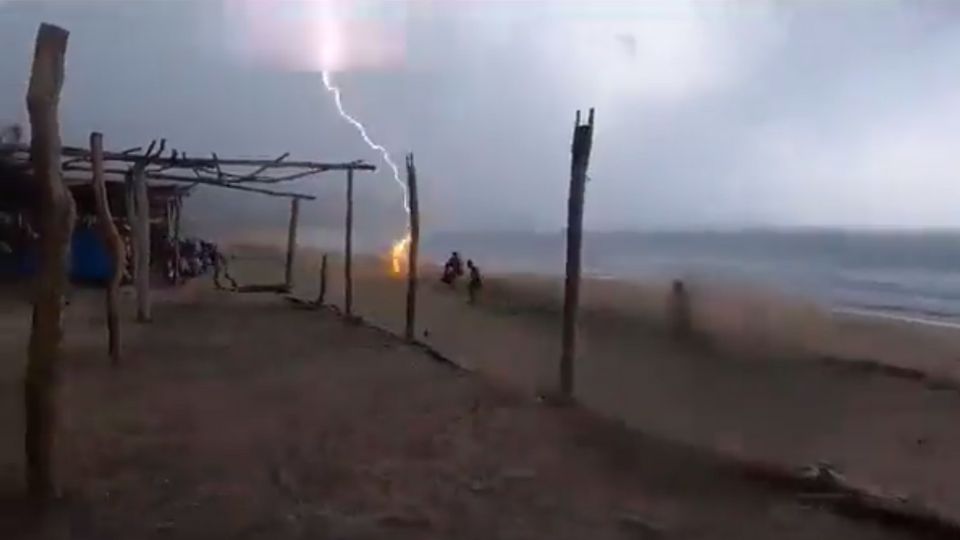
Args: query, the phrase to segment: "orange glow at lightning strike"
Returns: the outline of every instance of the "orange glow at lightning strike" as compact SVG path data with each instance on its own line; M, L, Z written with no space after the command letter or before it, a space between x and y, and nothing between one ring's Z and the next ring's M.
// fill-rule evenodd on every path
M391 267L392 273L396 276L400 276L404 274L404 269L408 261L409 248L411 241L411 236L409 231L403 238L394 243L391 252Z

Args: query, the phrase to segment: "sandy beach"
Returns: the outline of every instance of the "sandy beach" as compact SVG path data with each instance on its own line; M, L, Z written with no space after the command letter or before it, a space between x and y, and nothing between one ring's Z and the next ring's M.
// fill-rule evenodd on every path
M959 11L949 2L865 2L629 1L425 2L406 0L299 2L1 2L0 129L0 540L404 540L829 540L960 539L960 220L956 211L960 107L952 65L960 48Z
M694 318L704 341L694 346L676 344L668 335L663 316L667 284L638 285L606 280L584 283L584 306L580 323L581 345L576 374L577 397L586 407L650 434L733 457L798 467L828 463L856 484L913 501L960 519L960 492L951 481L960 471L954 457L960 452L960 397L957 367L960 335L952 330L849 315L833 315L797 301L735 290L717 291L693 289ZM532 394L555 387L559 341L560 281L528 276L488 277L479 306L467 306L464 288L452 290L438 282L436 269L427 269L421 289L419 337L467 368ZM402 328L404 283L388 274L385 261L370 257L356 267L356 313L396 332ZM315 255L304 255L296 294L311 299L316 293L318 279ZM341 266L331 257L329 302L341 306Z
M110 369L106 355L100 290L76 290L67 313L66 362L58 468L64 497L42 523L22 507L19 385L30 314L21 291L5 291L0 346L5 360L0 376L0 509L3 538L806 538L900 539L907 533L865 521L851 521L745 478L740 471L709 450L631 431L580 408L545 408L527 393L436 361L383 332L347 323L330 312L297 309L275 294L237 294L215 291L206 278L180 288L157 291L153 324L133 324L131 294L125 293L125 357L122 369ZM476 363L503 354L505 361L489 370L507 376L533 358L538 346L529 344L521 355L499 336L467 358ZM449 324L505 319L504 327L531 330L506 317L463 309L460 300L435 292L423 296L449 302ZM238 277L265 278L281 268L265 260L235 261ZM366 309L375 304L371 282L364 280L361 305ZM441 328L436 335L450 341L449 327Z

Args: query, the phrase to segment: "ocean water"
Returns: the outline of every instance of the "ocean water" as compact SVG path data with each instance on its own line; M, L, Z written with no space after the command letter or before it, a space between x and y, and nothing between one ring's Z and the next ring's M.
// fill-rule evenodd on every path
M657 233L586 233L583 256L584 272L589 275L622 279L675 278L732 282L762 287L808 298L833 309L951 325L960 323L960 232L860 232L821 230L809 231L683 232ZM560 234L507 233L445 233L425 239L424 250L428 257L442 262L453 249L474 260L488 272L521 272L543 274L562 274L564 270L565 238Z

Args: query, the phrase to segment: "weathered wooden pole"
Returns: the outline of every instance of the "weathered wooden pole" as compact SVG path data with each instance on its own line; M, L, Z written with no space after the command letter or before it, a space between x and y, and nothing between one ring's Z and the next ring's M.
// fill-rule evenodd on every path
M688 341L693 335L693 327L691 305L689 292L684 281L677 279L672 282L671 290L668 302L668 318L672 334L675 339L682 342Z
M180 261L181 257L180 234L180 226L182 210L182 199L178 196L173 201L173 209L174 213L173 222L173 250L174 264L173 273L174 283L179 284L181 277Z
M288 229L288 238L285 269L285 287L288 291L292 290L294 283L294 269L297 245L297 234L300 199L292 196L291 200L290 217Z
M137 300L137 320L142 323L149 322L151 317L150 278L151 271L150 264L151 257L150 234L150 212L145 171L146 162L134 165L130 177L135 210L135 223L131 224L133 230L135 266L135 284Z
M136 205L132 177L132 168L127 170L124 176L124 197L126 220L126 224L124 244L126 259L126 265L124 268L125 275L129 277L131 283L135 283L137 258L136 253L136 232L135 225L137 220Z
M572 147L571 177L568 204L566 271L562 334L562 349L560 367L560 392L563 397L568 398L573 397L574 383L574 363L576 352L577 330L576 326L579 303L579 293L581 274L581 257L583 214L585 187L592 143L594 120L594 110L590 108L588 124L581 125L579 110L577 114Z
M137 217L135 193L132 177L132 167L126 174L124 178L125 182L125 204L128 232L130 236L131 244L135 244L135 225L137 221ZM136 257L131 253L132 263L135 267Z
M410 241L408 247L408 258L406 312L405 338L411 342L415 336L418 275L418 257L420 228L416 170L412 152L407 157L406 161L407 171L407 182L409 202L409 227Z
M69 34L65 29L42 23L38 31L27 99L32 132L31 157L35 177L40 189L40 263L37 276L26 372L24 382L26 471L29 492L36 502L44 503L56 494L54 465L55 437L57 425L63 330L62 314L69 270L69 249L75 217L75 207L70 193L63 183L61 171L61 146L58 107L64 76L64 62Z
M318 296L316 300L316 305L321 306L324 304L327 287L328 261L328 256L325 252L321 257L320 276L320 280Z
M345 251L344 274L345 291L344 298L344 308L347 318L352 317L353 313L353 287L352 264L353 208L353 169L347 171L347 203L345 223Z
M123 273L123 267L125 263L125 252L122 239L113 221L104 175L103 152L103 136L99 133L92 133L90 137L93 188L95 196L97 215L104 244L111 259L111 269L109 278L106 288L106 309L109 345L108 349L112 364L117 367L121 361L120 344L120 332L118 311L119 297L119 288Z

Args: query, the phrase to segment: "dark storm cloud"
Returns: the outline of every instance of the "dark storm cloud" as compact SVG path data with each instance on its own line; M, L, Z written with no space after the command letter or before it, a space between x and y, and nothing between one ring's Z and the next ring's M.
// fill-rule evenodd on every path
M960 129L960 14L950 2L847 2L414 2L400 15L394 2L382 24L399 28L406 40L404 64L336 73L347 106L397 158L414 149L421 169L425 223L432 229L557 229L563 222L573 110L596 105L598 124L587 206L588 227L609 228L819 224L921 226L959 225L956 139ZM64 105L65 139L82 142L91 129L104 130L112 146L131 146L161 135L194 153L273 155L286 151L309 158L378 160L335 112L316 73L287 71L242 62L224 44L243 30L224 14L230 3L203 0L162 2L10 2L0 9L0 118L24 119L22 102L33 34L40 19L60 23L72 30ZM383 171L358 181L363 227L390 237L403 222L398 189ZM193 204L246 225L283 224L283 208L253 197L205 193ZM336 227L342 222L342 179L333 178L297 186L323 196L306 214L316 224ZM366 3L365 16L377 18L377 4ZM285 2L288 17L296 2Z

